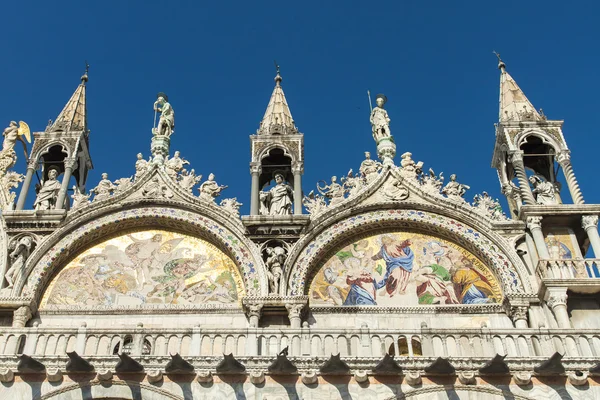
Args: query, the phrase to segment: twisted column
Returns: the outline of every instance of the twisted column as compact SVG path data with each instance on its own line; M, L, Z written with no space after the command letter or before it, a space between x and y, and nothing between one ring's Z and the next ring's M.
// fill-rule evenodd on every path
M566 179L569 190L574 203L575 204L584 204L584 200L578 183L574 173L572 165L570 159L570 155L568 151L563 151L558 154L557 158L557 162L560 164Z
M586 232L590 241L594 254L595 258L600 257L600 238L597 227L598 223L598 215L583 215L582 218L582 226Z
M250 215L259 215L259 180L260 174L262 170L260 163L251 163L250 170L251 175L252 179L251 188L251 196Z
M525 205L530 205L537 204L533 196L525 170L523 159L522 151L517 151L512 154L511 158L511 162L515 171L515 173L519 182L519 187L522 198Z
M527 227L530 231L533 237L539 257L542 259L551 259L545 242L541 224L542 218L541 216L531 216L527 218Z
M23 210L28 192L29 188L30 188L33 175L38 168L38 164L37 159L29 159L28 161L26 174L25 178L16 206L16 210Z

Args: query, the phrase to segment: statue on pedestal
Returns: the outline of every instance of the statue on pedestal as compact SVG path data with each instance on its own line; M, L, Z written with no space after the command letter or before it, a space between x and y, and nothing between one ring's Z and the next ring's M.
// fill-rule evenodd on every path
M102 173L102 179L99 183L95 188L90 191L95 194L93 202L105 200L110 197L117 187L108 179L108 173Z
M148 169L149 165L148 161L144 159L142 153L138 153L137 156L137 160L135 164L135 169L136 171L134 177L134 181L141 177Z
M24 265L35 245L35 243L32 237L27 235L13 241L9 247L10 252L9 257L11 261L11 265L5 275L5 278L7 282L7 286L4 288L12 288Z
M73 186L73 193L70 197L74 200L72 205L71 210L74 210L90 203L89 199L91 195L91 193L87 194L83 193L82 194L76 186Z
M285 182L283 174L279 173L275 173L274 177L276 185L267 192L262 192L260 196L261 204L261 215L292 215L293 191L290 185Z
M48 179L44 181L41 187L39 187L38 193L36 199L34 203L34 210L50 210L56 208L56 201L62 184L58 181L56 179L58 175L58 169L53 168L48 171Z
M213 200L220 195L221 191L229 187L224 185L219 185L214 181L215 177L213 173L209 173L208 180L202 183L199 189L200 193L200 198L211 201L215 201Z
M165 162L166 172L172 179L176 180L178 173L182 171L184 165L189 165L189 161L186 160L180 157L180 152L175 150L174 156Z
M286 252L284 248L280 246L276 246L272 247L266 248L267 258L266 263L268 270L269 290L269 294L278 295L282 276L283 276L283 267L286 257Z
M386 110L385 111L384 106L387 101L387 97L381 93L376 96L376 102L377 106L373 108L371 113L370 120L372 127L373 138L374 138L376 142L384 138L392 138L391 133L389 125L391 121Z
M16 121L11 121L8 127L4 129L3 134L4 138L2 150L0 152L0 177L4 176L8 170L15 165L17 158L14 148L17 140L21 142L23 145L25 153L25 157L27 157L27 147L23 138L24 135L29 143L31 143L30 131L28 125L22 121L20 121L18 126Z
M378 172L382 169L382 164L379 162L371 159L370 152L365 152L365 160L361 164L359 170L360 174L365 178L367 183L371 182L378 177Z
M318 188L319 193L325 197L330 199L330 205L334 205L339 203L344 200L345 190L343 186L337 183L337 177L333 176L331 179L331 184L322 186L317 185L317 190Z
M162 92L157 94L157 100L154 104L154 111L160 113L159 121L157 126L154 130L154 134L160 136L165 136L170 137L173 132L174 128L174 111L172 107L168 101L168 96Z
M194 168L188 172L185 168L181 172L180 179L178 182L180 187L186 191L192 194L193 187L201 181L202 175L196 176Z
M450 175L450 180L442 190L442 193L446 195L451 198L462 198L466 192L470 187L466 185L456 182L456 174Z
M551 205L558 204L558 201L556 197L555 188L553 184L544 180L538 175L532 175L529 179L529 181L533 187L532 192L535 198L537 204L544 205Z

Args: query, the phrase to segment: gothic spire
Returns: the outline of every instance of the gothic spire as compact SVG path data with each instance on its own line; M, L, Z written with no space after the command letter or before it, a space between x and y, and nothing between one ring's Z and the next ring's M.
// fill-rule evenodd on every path
M54 122L45 130L50 131L61 131L65 132L70 131L87 131L87 120L86 97L86 84L88 80L88 75L89 65L86 64L86 68L85 72L81 78L81 82L76 89L72 96Z
M500 57L496 52L499 62L498 67L501 71L500 82L500 99L499 122L539 121L544 119L536 110L512 77L506 70L506 66Z
M274 79L276 84L272 94L265 113L257 132L259 134L298 134L298 131L296 127L289 108L281 85L282 79L279 69L279 66L276 66L277 70L277 74Z

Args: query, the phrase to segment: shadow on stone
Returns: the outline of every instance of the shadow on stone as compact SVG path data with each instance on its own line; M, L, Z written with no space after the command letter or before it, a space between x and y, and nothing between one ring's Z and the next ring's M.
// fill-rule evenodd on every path
M494 358L486 363L484 366L479 369L479 373L483 375L502 375L509 374L510 370L508 366L504 360L506 356L502 356L497 353Z
M124 353L118 355L120 359L115 368L116 373L128 373L143 372L144 368L141 364Z
M534 367L534 373L542 375L547 375L554 374L561 375L565 373L565 369L561 361L563 357L560 353L556 352L549 359Z
M18 356L19 361L17 365L17 370L21 373L41 373L45 371L45 366L40 362L29 356L24 354Z
M428 374L437 375L455 375L455 368L446 358L438 357L433 363L426 367L425 367L424 371Z
M66 352L69 359L66 364L66 373L88 373L94 371L94 366L86 360L80 356L79 356L77 352L73 351L74 352Z
M216 366L216 370L217 374L240 374L245 373L246 367L236 359L231 352L229 355L224 355L224 359Z
M298 370L296 366L289 360L285 354L279 354L274 362L269 365L268 370L269 373L275 375L280 375L297 374Z
M320 373L324 375L344 375L350 373L350 368L345 362L340 359L340 355L339 353L336 355L331 355L329 360L326 361L319 369Z
M175 355L171 355L171 359L165 367L166 374L193 374L195 371L194 367L188 362L181 357L177 352Z
M394 356L387 354L384 357L372 370L373 373L379 375L395 375L402 374L403 370L398 363L394 360Z

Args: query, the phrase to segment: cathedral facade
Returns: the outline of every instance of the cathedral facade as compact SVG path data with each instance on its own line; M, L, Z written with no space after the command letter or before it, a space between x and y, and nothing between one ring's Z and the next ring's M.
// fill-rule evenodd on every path
M466 201L467 186L452 175L446 180L408 152L397 155L384 95L378 95L370 117L375 145L355 172L317 184L309 194L303 194L304 137L294 123L278 71L272 96L256 133L250 136L250 215L240 215L240 201L225 197L215 174L203 179L169 142L175 128L175 113L165 92L157 96L148 160L140 153L124 179L104 176L95 186L86 180L92 166L86 105L87 72L60 114L43 132L30 133L27 124L12 122L4 131L4 143L0 158L0 398L7 399L469 399L600 399L600 269L595 254L600 254L600 239L597 227L600 205L584 203L560 121L552 120L536 110L500 61L500 110L492 162L509 205L506 211L486 191ZM25 171L14 171L17 141L33 140ZM42 179L35 191L31 187L35 173Z

